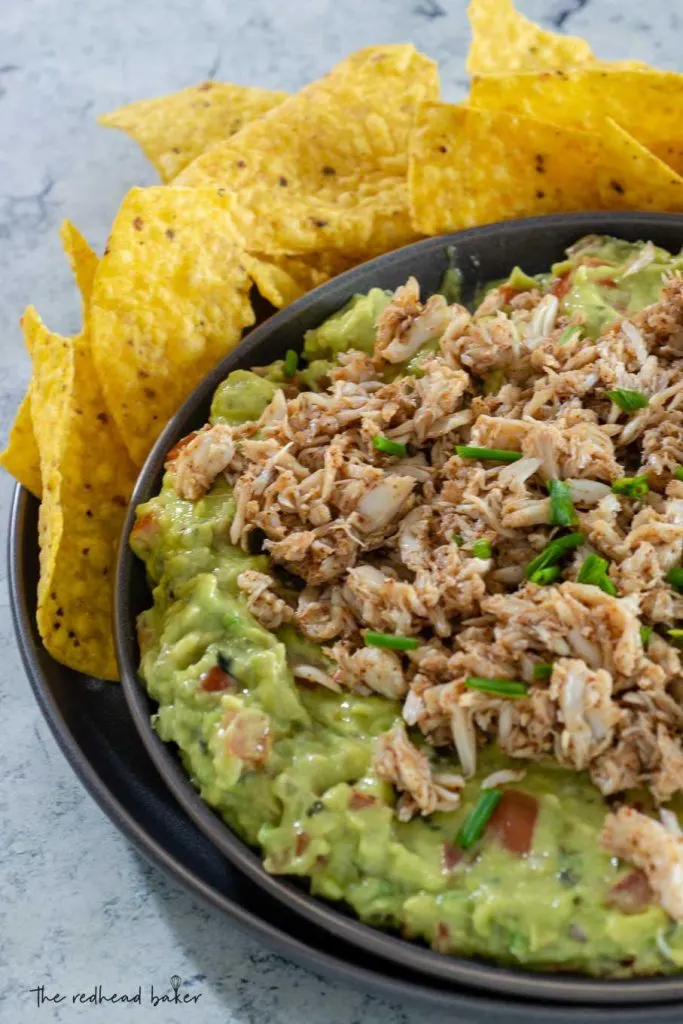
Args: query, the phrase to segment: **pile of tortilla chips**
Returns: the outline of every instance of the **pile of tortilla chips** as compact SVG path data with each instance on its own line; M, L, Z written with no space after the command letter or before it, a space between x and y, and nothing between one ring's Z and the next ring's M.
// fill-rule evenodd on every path
M594 208L683 210L683 148L676 129L683 105L683 76L658 71L636 61L600 63L583 40L546 31L516 12L511 0L472 0L469 13L474 35L467 66L474 79L467 104L440 104L436 64L409 45L375 46L356 52L295 95L210 81L161 98L134 102L100 120L131 135L157 169L163 185L132 190L123 201L100 260L69 223L61 235L83 299L84 324L75 338L56 336L30 307L21 321L34 372L0 463L41 501L38 624L46 649L63 664L103 679L118 677L110 626L116 548L135 477L161 429L200 380L238 341L255 319L250 297L253 287L279 308L351 266L422 236L518 216Z

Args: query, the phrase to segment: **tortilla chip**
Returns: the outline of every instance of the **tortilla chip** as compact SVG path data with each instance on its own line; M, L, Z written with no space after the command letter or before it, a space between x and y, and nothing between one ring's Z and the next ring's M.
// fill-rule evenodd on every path
M333 277L351 268L354 262L333 251L319 253L309 257L279 256L271 257L260 254L253 255L244 253L242 262L261 295L276 308L283 308Z
M31 388L33 417L40 454L44 491L39 520L40 560L37 623L45 647L54 658L73 669L105 679L118 679L111 628L113 583L118 543L128 502L137 473L112 427L92 363L90 347L83 333L70 339L49 332L32 307L24 315L24 329L33 346L34 375Z
M471 74L534 69L551 69L562 68L591 60L593 55L587 42L581 38L559 34L544 30L517 10L511 0L471 0L468 11L473 37L467 59L467 69Z
M154 165L163 182L169 182L191 162L212 145L230 137L246 124L270 110L288 97L287 93L211 81L207 81L162 97L134 102L98 118L99 124L122 130L138 143L146 157Z
M250 280L240 260L244 245L229 205L216 189L180 189L159 187L129 191L117 215L108 244L95 276L89 318L94 360L106 402L135 465L141 465L162 428L199 381L240 340L243 328L253 323L254 317L249 300Z
M31 416L31 384L19 407L10 434L6 450L0 454L0 465L13 475L21 484L37 497L41 496L42 487L41 482L40 459ZM85 317L92 283L98 260L96 255L76 228L66 220L62 226L60 234L82 297ZM28 345L32 337L32 331L26 330L26 339Z
M409 180L413 221L417 231L432 234L530 215L595 208L599 204L595 172L596 137L590 134L503 112L479 109L465 105L426 104L419 113L411 153Z
M683 144L680 140L680 112L683 107L683 75L654 69L618 70L587 66L563 71L486 75L473 78L470 98L473 105L494 110L503 110L590 131L599 131L604 118L609 116L626 131L677 171L683 174Z
M599 169L598 182L601 205L607 209L652 210L667 212L683 212L683 178L636 140L613 120L607 119L602 129L601 138L611 157L609 164Z
M20 405L10 431L7 447L0 455L0 465L12 475L21 484L39 499L42 491L39 454L32 423L31 412L30 386Z
M70 221L66 220L62 224L60 230L60 237L82 299L83 307L83 317L85 322L92 291L92 287L99 260L96 254L87 241Z
M414 240L408 214L405 181L408 143L417 104L438 97L438 76L435 64L408 45L390 45L359 51L260 119L249 124L229 140L210 149L186 168L175 183L187 186L213 184L237 191L248 208L280 225L281 234L274 237L282 253L300 254L321 249L335 249L360 260ZM325 229L320 239L310 239L310 224L322 223Z

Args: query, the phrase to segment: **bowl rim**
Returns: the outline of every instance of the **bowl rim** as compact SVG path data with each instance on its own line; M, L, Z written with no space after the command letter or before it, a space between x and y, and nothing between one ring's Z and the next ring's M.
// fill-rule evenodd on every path
M298 321L302 314L323 304L326 308L320 319L329 315L328 308L339 308L356 292L371 287L372 274L391 265L416 265L435 253L462 242L480 243L501 236L525 235L575 227L577 238L586 233L612 234L657 232L669 228L678 228L683 244L683 214L615 213L600 211L508 221L440 236L428 238L373 259L327 282L253 328L229 354L199 383L159 435L140 472L128 508L118 551L114 608L115 643L124 694L133 720L151 759L180 805L220 851L268 894L330 933L399 967L446 982L497 994L567 1004L618 1005L652 1003L683 998L683 977L659 976L614 980L574 974L541 973L458 956L443 955L431 949L370 926L344 912L343 904L332 904L312 896L285 876L268 875L258 852L249 847L197 793L174 751L157 736L150 719L150 700L137 674L137 644L131 610L131 580L135 558L128 544L137 506L157 493L166 453L184 434L187 420L208 403L214 390L230 371L254 365L249 355L280 328Z

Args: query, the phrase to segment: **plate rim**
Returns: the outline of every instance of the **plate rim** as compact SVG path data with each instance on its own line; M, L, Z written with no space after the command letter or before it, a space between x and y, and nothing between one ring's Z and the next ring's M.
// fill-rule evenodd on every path
M683 976L658 976L614 980L571 974L536 973L461 957L449 957L369 926L305 892L284 877L267 874L260 857L200 798L177 758L153 731L149 717L149 698L139 680L132 652L135 646L129 607L129 581L134 559L127 544L137 505L151 494L169 448L179 438L183 422L206 401L220 380L275 330L297 319L301 312L325 299L341 304L352 294L354 283L379 269L425 257L432 250L441 252L465 239L484 240L492 236L575 227L577 232L619 233L619 228L646 231L668 226L678 228L683 242L683 215L597 211L507 221L425 239L371 260L322 285L249 331L242 341L197 386L162 431L138 475L122 533L117 566L114 616L116 648L125 696L139 734L153 762L183 809L228 859L270 895L320 927L354 945L401 968L427 975L442 982L514 997L550 1001L554 1004L649 1005L683 997Z

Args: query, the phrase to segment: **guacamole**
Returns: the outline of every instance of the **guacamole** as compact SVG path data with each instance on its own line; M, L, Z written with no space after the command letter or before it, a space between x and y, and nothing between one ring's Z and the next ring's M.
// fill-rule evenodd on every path
M130 545L146 565L154 604L139 617L140 675L158 708L153 721L160 738L176 745L189 776L201 795L246 842L261 849L267 871L308 878L313 895L350 905L362 921L426 942L443 953L486 957L505 964L537 969L568 969L609 976L671 972L683 968L683 931L654 900L630 914L613 905L610 895L630 869L602 848L598 839L609 806L586 771L574 771L548 758L520 762L491 741L479 751L476 774L466 780L457 809L399 818L395 791L372 762L375 741L401 719L401 700L343 688L338 692L295 677L293 669L301 662L330 672L331 654L301 635L292 622L267 630L251 612L237 580L244 571L279 574L264 549L251 554L229 541L238 501L222 474L198 501L177 494L171 465L159 495L139 507ZM665 271L683 266L682 260L650 245L593 237L578 242L549 273L531 278L517 267L506 284L508 301L526 288L553 294L589 345L604 324L657 300ZM316 390L341 353L354 349L372 353L375 322L391 296L377 288L359 297L305 338L304 353L317 371L300 368L300 386ZM278 366L270 373L236 370L216 389L210 422L232 426L258 419L286 380ZM481 797L481 781L497 771L527 769L522 780L504 784L506 803L471 847L463 850L460 830ZM409 729L418 750L427 752L435 772L460 773L464 770L451 746L429 747L416 728ZM420 374L422 362L439 346L432 339L401 367L402 374ZM295 602L301 582L286 573L278 580L282 595Z

